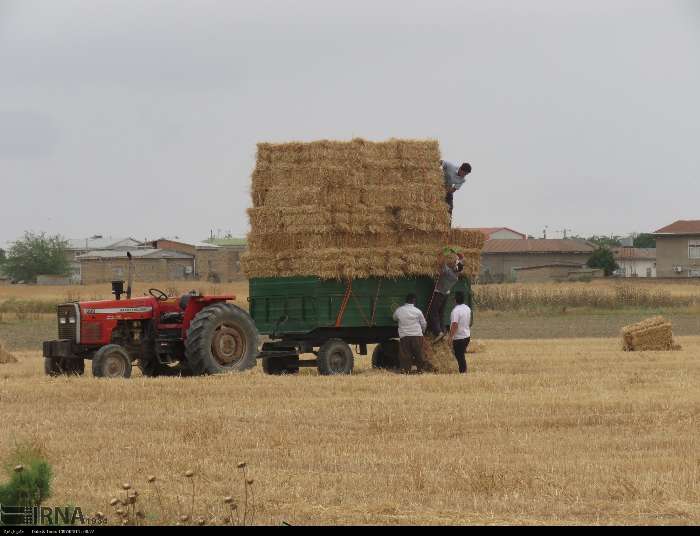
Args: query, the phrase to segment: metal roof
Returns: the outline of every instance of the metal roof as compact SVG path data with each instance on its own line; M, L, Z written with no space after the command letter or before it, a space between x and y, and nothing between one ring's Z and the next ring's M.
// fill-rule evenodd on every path
M517 239L499 239L497 240L489 240L485 244L481 254L517 254L554 253L574 253L589 254L596 250L595 246L588 242L576 239L529 239L525 240Z
M142 242L136 240L130 237L105 237L100 235L96 235L92 237L77 239L67 239L68 244L67 249L72 250L106 250L111 249L113 250L125 248L136 248L142 246Z
M144 248L128 250L134 258L160 259L164 258L181 259L193 259L192 255L187 254L171 250L167 250ZM127 259L126 250L96 250L78 256L77 260L100 259Z

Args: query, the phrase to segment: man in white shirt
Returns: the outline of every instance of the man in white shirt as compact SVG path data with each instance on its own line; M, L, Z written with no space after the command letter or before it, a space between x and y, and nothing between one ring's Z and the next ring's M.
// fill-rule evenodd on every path
M454 352L458 363L460 373L467 373L467 366L465 354L470 340L470 330L472 323L472 313L470 307L464 303L464 293L459 291L455 293L455 299L456 305L451 313L451 322L449 338L452 340Z
M416 294L409 294L406 298L406 303L402 306L397 308L393 314L393 319L398 322L399 345L400 349L399 354L399 365L401 372L406 373L410 372L414 360L419 370L422 370L425 366L426 361L423 346L423 334L427 327L427 323L420 309L415 306L416 300Z

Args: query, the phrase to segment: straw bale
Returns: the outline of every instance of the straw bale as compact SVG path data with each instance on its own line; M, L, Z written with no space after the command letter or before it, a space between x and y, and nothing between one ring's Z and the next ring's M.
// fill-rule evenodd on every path
M428 371L440 374L455 374L459 373L458 364L455 357L452 345L446 337L436 343L434 343L427 338L424 338L424 353L429 366Z
M249 277L288 276L315 276L338 279L367 277L435 276L438 269L438 256L447 243L465 251L465 276L478 274L483 235L469 230L450 230L450 219L444 199L443 177L439 169L440 150L436 140L393 140L378 143L355 139L349 142L324 140L308 143L259 144L256 167L251 177L253 206L248 212L250 220L249 251L242 259L242 266Z
M16 357L8 351L3 348L2 340L0 343L0 364L5 364L16 363L17 361Z
M314 276L330 279L381 277L398 278L404 276L434 276L437 272L437 260L440 248L428 248L424 246L409 246L405 247L371 247L310 249L296 252L286 251L275 254L249 251L242 256L241 263L246 273L259 277ZM478 273L480 253L478 250L465 251L465 273L472 276Z
M481 231L469 229L457 228L451 228L449 232L447 243L454 245L461 248L472 249L483 249L486 237Z
M676 345L673 339L672 324L661 316L657 316L645 320L635 324L623 327L621 331L623 342L623 349L627 351L657 351L672 350L680 347Z

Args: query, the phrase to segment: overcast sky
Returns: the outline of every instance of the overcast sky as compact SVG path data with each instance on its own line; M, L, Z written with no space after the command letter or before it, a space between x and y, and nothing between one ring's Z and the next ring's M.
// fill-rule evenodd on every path
M700 0L542 0L538 1L276 0L0 0L0 245L27 230L45 231L75 238L96 234L153 238L162 235L201 240L217 229L246 234L250 176L257 141L406 137L439 139L444 159L471 162L474 169L467 186L456 195L455 224L462 226L507 226L538 236L546 224L554 238L562 228L581 234L652 231L677 219L700 219Z

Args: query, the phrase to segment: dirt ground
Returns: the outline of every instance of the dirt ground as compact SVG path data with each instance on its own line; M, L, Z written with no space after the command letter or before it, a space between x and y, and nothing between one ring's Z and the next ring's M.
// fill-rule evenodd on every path
M15 442L33 440L44 446L56 473L52 504L77 504L86 511L112 512L108 503L126 480L139 490L148 522L174 521L191 508L191 482L195 483L194 515L215 524L223 520L222 497L232 495L241 503L243 494L237 462L247 461L254 482L256 522L273 524L348 523L406 524L513 523L700 524L700 406L700 337L681 337L681 352L627 353L620 351L618 339L485 340L485 352L470 356L468 376L402 376L370 370L367 357L357 359L357 373L350 377L320 377L310 369L299 376L267 377L258 368L244 374L199 378L133 378L129 380L98 380L87 375L81 378L46 378L38 351L18 352L19 364L0 365L0 403L3 419L0 454L5 456ZM157 474L163 509L145 478ZM191 481L182 476L189 468L196 473Z

